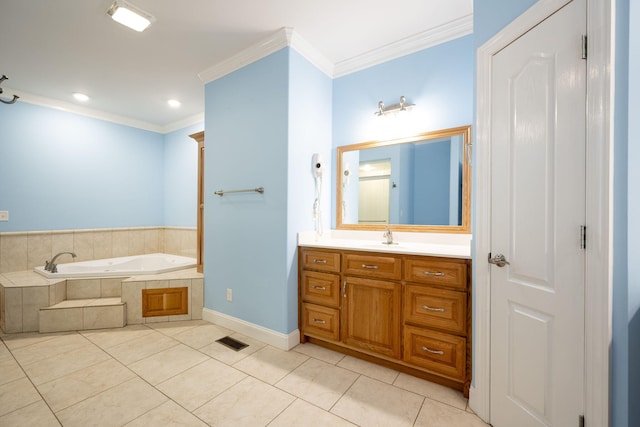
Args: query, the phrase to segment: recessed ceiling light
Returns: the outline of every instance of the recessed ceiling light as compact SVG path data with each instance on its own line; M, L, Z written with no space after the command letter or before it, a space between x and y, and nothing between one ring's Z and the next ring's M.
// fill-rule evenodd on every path
M77 92L75 92L74 91L73 96L76 100L81 102L85 102L89 100L89 96L88 96L85 94Z
M134 30L140 32L144 31L152 22L155 22L155 17L141 9L123 0L116 0L106 12L112 17L113 20Z
M177 108L181 106L181 103L178 101L174 99L171 99L167 101L168 105L173 108Z

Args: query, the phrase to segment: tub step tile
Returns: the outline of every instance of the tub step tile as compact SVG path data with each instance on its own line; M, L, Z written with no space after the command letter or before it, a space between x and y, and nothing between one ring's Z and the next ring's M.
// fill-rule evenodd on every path
M49 307L39 309L39 332L58 332L96 329L119 328L126 326L126 303L122 302L121 298L113 297L107 298L98 298L67 300Z

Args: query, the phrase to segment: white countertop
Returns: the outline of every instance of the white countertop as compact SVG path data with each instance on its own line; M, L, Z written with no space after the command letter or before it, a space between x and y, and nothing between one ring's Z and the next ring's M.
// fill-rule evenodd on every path
M384 239L381 232L373 231L330 230L324 232L321 236L317 236L315 232L298 232L298 246L365 251L396 253L401 254L422 255L471 259L471 234L421 233L393 232L394 244L389 245L382 243Z

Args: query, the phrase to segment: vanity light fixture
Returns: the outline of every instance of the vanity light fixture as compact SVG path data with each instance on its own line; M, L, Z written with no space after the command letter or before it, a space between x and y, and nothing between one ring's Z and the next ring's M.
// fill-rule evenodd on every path
M385 106L383 101L379 101L378 106L378 110L374 112L377 116L381 116L392 113L396 113L402 111L408 111L416 105L407 103L405 96L400 96L400 102L386 107Z
M141 9L123 0L116 0L106 12L112 17L113 20L134 30L140 32L144 31L151 23L155 22L155 17Z

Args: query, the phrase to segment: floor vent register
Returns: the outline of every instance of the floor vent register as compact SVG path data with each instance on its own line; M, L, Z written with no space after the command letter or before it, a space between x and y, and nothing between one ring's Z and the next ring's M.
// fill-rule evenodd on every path
M215 341L226 346L227 347L236 351L239 351L248 346L249 345L242 342L228 336L227 336Z

